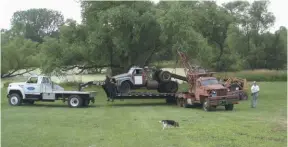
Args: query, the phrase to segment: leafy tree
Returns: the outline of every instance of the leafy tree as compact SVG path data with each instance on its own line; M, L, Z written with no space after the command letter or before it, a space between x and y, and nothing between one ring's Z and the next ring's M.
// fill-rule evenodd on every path
M44 37L46 36L57 37L58 35L58 31L59 27L63 24L64 20L63 16L60 12L43 8L39 9L31 9L23 11L18 11L13 14L11 21L12 29L14 33L18 35L22 35L27 39L41 43L42 42Z
M10 33L11 32L7 31L1 33L1 46L2 44L1 53L1 78L13 77L14 76L21 75L28 72L35 70L39 66L37 44L39 43L36 43L30 40L22 38L21 36L12 38Z

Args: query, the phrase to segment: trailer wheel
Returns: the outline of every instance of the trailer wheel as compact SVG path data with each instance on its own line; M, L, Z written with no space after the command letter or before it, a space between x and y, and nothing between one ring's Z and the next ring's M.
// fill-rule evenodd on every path
M166 98L166 102L167 104L171 104L175 103L175 99L170 98Z
M71 95L68 99L68 103L69 107L76 108L77 107L81 107L83 104L83 100L80 96L76 95Z
M85 99L83 102L83 106L88 106L90 104L90 100L89 99Z
M19 94L14 93L10 95L9 100L9 104L12 106L20 106L22 103L22 99L19 95Z
M233 104L227 104L229 105L225 105L225 110L229 111L233 110L234 106Z

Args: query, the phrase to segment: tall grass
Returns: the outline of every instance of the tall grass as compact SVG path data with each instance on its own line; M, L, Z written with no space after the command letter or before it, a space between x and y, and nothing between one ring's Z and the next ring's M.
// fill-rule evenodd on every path
M274 70L268 70L262 69L264 70L249 70L237 72L226 72L218 73L214 76L219 77L232 77L245 78L249 81L287 81L287 71L279 70L280 71Z

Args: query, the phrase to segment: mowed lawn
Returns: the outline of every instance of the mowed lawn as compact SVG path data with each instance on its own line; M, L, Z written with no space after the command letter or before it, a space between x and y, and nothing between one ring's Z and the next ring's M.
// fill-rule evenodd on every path
M163 100L127 100L121 101L117 100L113 103L107 103L104 93L101 89L93 89L99 91L96 102L88 108L73 109L64 104L60 101L53 103L36 102L36 104L31 106L23 106L15 107L9 106L6 96L6 89L2 89L2 120L2 130L1 134L2 138L2 147L223 147L287 147L287 127L287 87L286 82L259 82L261 91L256 109L250 108L250 96L248 101L244 101L235 106L235 111L225 111L223 107L218 107L216 112L205 112L200 108L182 108L172 105L166 105ZM163 130L160 123L158 121L164 119L171 119L179 121L181 127Z

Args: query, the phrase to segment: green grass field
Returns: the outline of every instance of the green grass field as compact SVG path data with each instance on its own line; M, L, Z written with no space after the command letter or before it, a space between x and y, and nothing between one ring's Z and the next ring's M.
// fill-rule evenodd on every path
M112 104L107 104L105 95L101 89L92 89L100 92L95 103L88 108L73 109L64 104L60 101L55 103L48 103L38 102L34 105L13 107L8 104L6 96L6 89L2 89L2 111L2 147L150 147L237 147L287 147L287 94L287 87L286 82L259 82L261 91L256 109L250 108L250 96L248 101L244 101L235 106L235 110L230 112L226 111L221 107L217 108L217 111L211 112L205 112L198 108L180 108L173 105L166 105L163 100L129 100L121 101L117 100ZM158 121L163 119L173 119L179 121L181 128L170 128L163 131L161 125Z

